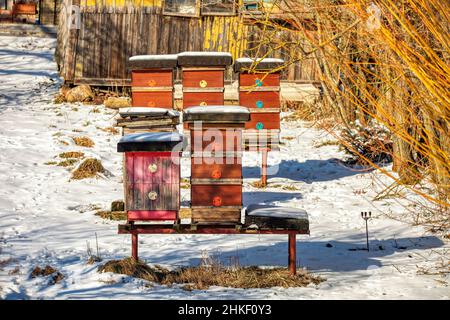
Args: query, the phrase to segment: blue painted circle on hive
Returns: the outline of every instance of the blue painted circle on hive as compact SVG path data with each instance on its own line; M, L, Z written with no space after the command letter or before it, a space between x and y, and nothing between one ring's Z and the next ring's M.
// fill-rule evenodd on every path
M263 101L260 100L256 102L257 109L258 108L263 108L264 104Z
M264 128L264 124L260 122L259 121L256 125L256 129L261 130Z
M256 79L255 82L258 87L261 87L263 85L263 81L259 79Z

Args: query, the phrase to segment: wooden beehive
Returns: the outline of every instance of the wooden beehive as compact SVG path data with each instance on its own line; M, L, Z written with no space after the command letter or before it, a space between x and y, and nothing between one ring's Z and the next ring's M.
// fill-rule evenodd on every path
M243 106L248 107L251 113L250 121L245 124L244 140L246 147L259 149L260 148L273 148L278 146L279 142L280 118L280 71L278 70L285 62L280 59L256 59L242 58L236 60L234 67L234 71L239 74L239 104Z
M178 133L158 132L124 135L118 144L118 152L124 152L124 184L125 206L129 221L153 221L166 220L177 221L178 213L180 206L180 166L181 146L184 138Z
M176 132L177 130L176 126L180 123L180 115L178 111L161 108L135 107L123 108L119 109L119 116L116 120L116 126L122 128L122 135L135 133L154 132Z
M232 58L231 54L222 52L185 52L178 55L178 64L181 68L182 72L183 98L183 108L185 109L194 106L199 106L224 105L224 79L226 67L232 64Z
M174 108L174 71L177 66L177 55L145 55L141 56L134 56L129 59L128 66L131 71L132 89L132 106L139 107L156 107L170 109Z
M242 132L245 122L249 120L250 113L247 108L232 106L211 106L207 107L193 107L184 111L184 120L188 125L190 131L191 171L191 197L192 223L240 223L242 204Z

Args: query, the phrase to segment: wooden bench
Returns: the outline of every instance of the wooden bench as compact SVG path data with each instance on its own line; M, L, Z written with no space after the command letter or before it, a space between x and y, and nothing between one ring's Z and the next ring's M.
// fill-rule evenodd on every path
M131 234L132 238L132 257L138 261L138 234L239 234L256 235L271 234L288 235L288 268L291 274L296 274L296 234L309 234L309 222L307 212L300 209L274 206L260 205L251 205L246 209L245 222L242 224L229 225L219 224L138 224L131 222L124 224L118 226L118 234Z
M37 7L36 4L32 3L16 3L18 4L13 4L11 15L12 22L14 22L14 18L20 15L36 15L37 11Z

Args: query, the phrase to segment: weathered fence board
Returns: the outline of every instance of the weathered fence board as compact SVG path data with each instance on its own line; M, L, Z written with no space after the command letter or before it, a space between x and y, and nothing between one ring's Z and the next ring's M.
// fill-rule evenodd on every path
M69 29L69 22L70 16L67 12L70 8L70 3L79 4L81 0L64 0L59 19L58 44L56 58L62 75L67 83L116 84L120 85L129 82L130 75L127 69L127 60L130 56L140 54L164 54L177 53L185 51L228 51L236 58L251 55L254 47L261 39L261 31L258 26L244 24L239 16L224 17L220 16L203 16L199 18L168 16L163 15L161 7L126 6L118 7L96 5L92 6L81 6L81 30ZM306 60L292 65L282 73L282 79L292 81L296 80L309 81L317 80L317 66L313 60ZM274 57L282 57L288 53L280 52ZM233 76L231 71L226 75L227 81ZM266 46L260 49L267 50Z

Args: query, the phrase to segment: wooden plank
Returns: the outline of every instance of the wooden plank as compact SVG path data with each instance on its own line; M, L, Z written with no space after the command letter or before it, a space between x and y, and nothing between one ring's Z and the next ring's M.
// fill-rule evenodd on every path
M131 89L132 92L172 92L173 94L174 90L174 87L137 87L133 86Z
M216 88L212 87L207 88L203 88L183 87L182 89L183 93L199 93L197 94L213 92L220 93L224 93L225 90L224 87L220 87Z
M163 16L160 7L142 7L137 3L128 2L126 7L105 6L102 1L97 1L96 6L82 7L81 19L83 27L86 21L92 21L92 25L85 30L68 30L66 18L61 12L59 17L58 44L56 52L56 60L61 67L60 72L67 82L73 82L77 79L118 79L118 84L123 79L128 79L127 60L130 55L141 54L156 54L177 53L181 51L211 51L215 50L226 51L231 51L234 57L245 55L253 56L262 54L269 49L268 45L259 46L259 51L251 50L252 45L258 48L258 42L261 38L261 31L258 27L243 25L243 17L236 17L204 16L200 19L194 18ZM289 67L287 71L280 75L285 79L307 82L319 80L317 67L314 60L304 60ZM205 36L214 29L214 41L205 42ZM289 52L282 52L273 56L285 56ZM79 4L81 0L75 0L73 4ZM296 42L295 37L289 38L285 38ZM230 73L225 76L229 79Z
M131 128L149 126L147 127L156 126L167 126L172 124L176 124L176 122L175 122L170 119L165 119L161 120L155 120L135 121L119 122L119 120L117 120L117 122L116 126L120 127L124 127Z
M211 178L191 178L191 185L204 185L208 184L221 185L233 185L242 184L243 180L240 178L228 178L230 179L224 178L217 179Z

